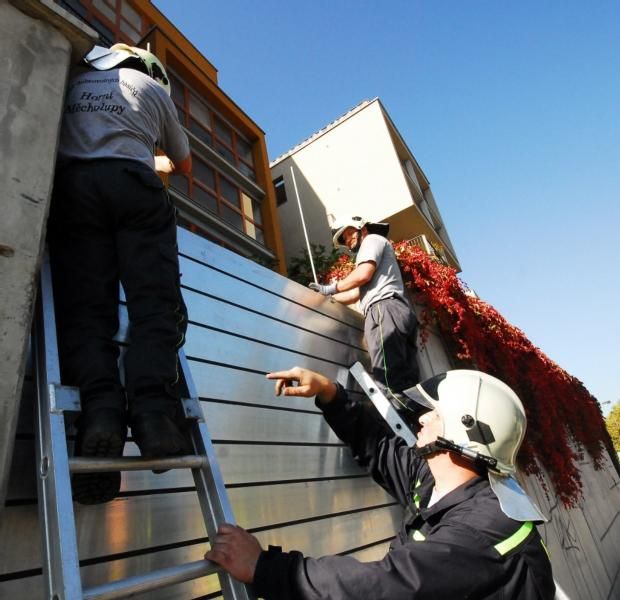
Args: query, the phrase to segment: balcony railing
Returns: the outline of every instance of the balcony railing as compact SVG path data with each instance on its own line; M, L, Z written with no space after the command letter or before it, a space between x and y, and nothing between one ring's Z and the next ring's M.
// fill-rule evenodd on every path
M432 244L424 234L421 234L407 240L406 241L422 249L426 253L430 256L435 257L444 264L447 265L449 264L446 256L442 249Z

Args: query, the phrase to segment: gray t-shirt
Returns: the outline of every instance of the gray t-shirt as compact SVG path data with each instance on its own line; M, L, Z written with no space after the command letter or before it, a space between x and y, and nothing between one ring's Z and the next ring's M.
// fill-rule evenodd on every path
M356 257L356 266L369 261L375 262L376 268L375 273L370 281L360 287L360 307L365 315L370 305L380 300L394 296L398 296L404 299L406 298L404 286L400 270L392 245L385 237L375 234L368 234L363 240Z
M133 69L122 68L105 71L87 71L73 77L69 83L65 103L58 155L59 166L74 160L121 158L139 161L154 169L154 150L160 146L173 162L182 160L189 155L188 139L179 122L175 106L163 87L147 75Z

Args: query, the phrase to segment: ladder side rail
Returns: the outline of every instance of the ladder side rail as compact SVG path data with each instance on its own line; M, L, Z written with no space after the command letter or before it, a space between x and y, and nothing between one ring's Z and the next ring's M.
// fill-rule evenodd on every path
M189 398L184 400L184 406L186 417L191 420L190 430L193 448L196 454L207 458L206 465L199 469L191 469L194 479L209 540L214 540L219 526L224 523L237 524L234 515L219 466L218 459L205 422L195 386L184 351L179 349L179 359L187 389ZM223 596L227 600L251 600L255 598L249 586L239 582L226 572L220 569L218 573Z
M55 600L76 600L82 598L82 586L79 569L79 560L73 507L65 426L63 411L60 406L65 398L71 395L72 389L60 387L60 370L56 331L51 270L48 253L45 252L41 269L39 295L33 333L37 396L36 419L36 431L37 475L39 519L42 538L42 566L47 598Z

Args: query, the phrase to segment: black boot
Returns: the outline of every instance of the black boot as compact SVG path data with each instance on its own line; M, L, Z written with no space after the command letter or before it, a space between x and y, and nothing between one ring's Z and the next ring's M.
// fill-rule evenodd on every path
M122 456L124 446L127 435L126 415L124 410L104 407L90 409L86 406L77 422L76 456L99 458L116 458ZM79 473L74 475L72 479L73 499L80 503L88 505L103 503L111 500L117 496L120 490L121 478L120 472L105 472L103 473Z
M149 459L183 455L190 452L189 445L185 436L175 421L162 411L154 410L132 416L131 421L132 436L139 448L142 456Z

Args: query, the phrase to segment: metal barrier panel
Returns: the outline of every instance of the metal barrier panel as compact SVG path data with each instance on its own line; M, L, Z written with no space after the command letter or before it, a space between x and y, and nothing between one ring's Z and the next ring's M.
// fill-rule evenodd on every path
M358 360L366 361L361 316L279 275L183 230L178 230L183 292L190 320L184 349L238 523L256 533L263 543L276 543L314 555L362 552L365 560L381 557L401 515L392 498L365 476L322 418L311 399L275 398L272 383L265 379L266 372L298 365L318 370L345 383L349 366ZM135 574L200 559L209 545L191 472L171 471L160 475L143 472L124 472L120 497L103 506L74 505L83 584L88 587ZM32 385L27 382L15 451L14 471L0 534L0 597L42 597L42 582L35 486L31 411ZM219 584L215 575L148 594L149 599L194 598L218 592ZM124 345L129 326L125 307L121 303L118 342ZM135 456L138 450L130 439L124 453Z
M263 378L266 372L299 364L341 379L356 360L366 361L361 317L353 311L329 301L299 285L184 230L179 230L183 292L188 305L190 322L185 350L238 523L256 531L263 544L278 544L316 556L332 553L347 553L366 561L381 559L397 527L402 512L382 489L372 483L355 464L346 448L337 440L310 399L275 398L272 383ZM106 505L86 507L74 504L84 586L200 559L209 544L190 472L170 472L158 476L142 472L124 472L120 497ZM586 460L580 464L586 498L582 506L568 511L546 496L539 482L529 477L526 486L552 521L541 528L551 555L555 577L562 589L559 598L603 600L620 596L620 481L612 465L599 472ZM25 384L8 500L0 525L0 599L43 597L34 469L33 388L31 377ZM183 600L218 593L219 586L216 575L148 594L149 599ZM434 332L418 359L423 377L451 368L438 336ZM122 306L118 340L122 344L128 329L126 312ZM131 439L126 446L125 455L138 455Z

